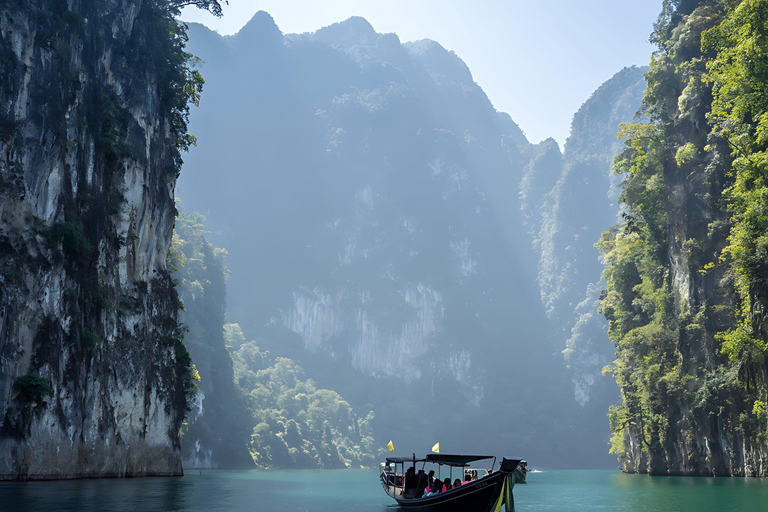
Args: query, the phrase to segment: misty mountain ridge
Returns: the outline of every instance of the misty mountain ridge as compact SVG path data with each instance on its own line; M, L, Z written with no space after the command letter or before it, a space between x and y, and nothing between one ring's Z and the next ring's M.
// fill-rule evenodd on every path
M546 250L567 249L559 239L544 244L544 226L558 224L541 206L557 195L557 184L567 180L569 145L564 156L553 139L533 146L508 114L497 112L460 58L430 39L403 44L395 34L378 34L364 18L351 18L311 33L283 35L268 13L260 12L236 35L222 37L199 24L190 24L190 51L201 58L207 88L190 124L200 144L190 152L178 188L187 210L205 213L213 242L229 251L228 321L239 322L247 337L276 353L301 360L309 376L363 408L371 404L377 416L372 426L378 436L400 438L404 444L422 442L426 431L461 450L519 448L551 464L575 464L558 459L576 439L582 448L572 458L604 465L604 410L615 398L615 388L606 378L602 398L590 404L602 413L585 409L592 384L582 386L580 403L556 391L574 385L578 376L564 366L562 352L583 290L555 308L564 319L552 322L554 308L531 298L548 294L541 285L561 271L568 275L568 261L557 263L542 277ZM481 447L462 434L481 410L484 415L519 418L514 424L494 427ZM596 103L619 113L604 120L606 132L628 108L613 108L623 95L601 94ZM594 147L605 164L593 172L610 181L609 149L601 142ZM629 67L616 90L642 79L642 71ZM511 394L506 373L524 386ZM450 413L441 395L462 406ZM609 202L606 184L598 204ZM613 223L591 227L599 233Z

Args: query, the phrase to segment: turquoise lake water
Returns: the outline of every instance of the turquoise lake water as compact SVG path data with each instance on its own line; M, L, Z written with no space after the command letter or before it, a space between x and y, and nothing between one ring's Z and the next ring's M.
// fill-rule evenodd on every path
M184 478L162 478L49 482L0 483L0 512L62 512L66 511L101 512L210 511L319 512L397 512L379 486L377 470L343 471L189 471ZM617 471L583 470L563 470L529 474L529 484L515 486L516 512L544 512L622 511L643 512L768 511L768 479L654 477L621 474Z

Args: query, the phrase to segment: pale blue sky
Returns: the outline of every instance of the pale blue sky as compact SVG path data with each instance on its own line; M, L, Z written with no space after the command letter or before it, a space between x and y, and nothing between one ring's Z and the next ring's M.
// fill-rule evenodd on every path
M183 20L201 22L223 34L236 33L258 9L269 12L284 33L310 32L354 15L365 17L378 32L395 32L403 42L429 38L456 52L468 65L476 82L480 84L498 110L509 113L533 143L553 136L562 146L568 134L572 115L599 85L625 66L648 64L653 47L647 42L652 26L661 8L661 0L472 0L230 0L222 20L189 8L182 15Z

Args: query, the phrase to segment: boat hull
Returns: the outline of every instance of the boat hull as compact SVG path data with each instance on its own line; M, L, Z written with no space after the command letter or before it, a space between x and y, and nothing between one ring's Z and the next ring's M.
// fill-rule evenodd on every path
M500 482L501 478L505 476L499 473L495 473L475 482L464 485L456 489L429 497L416 499L396 499L400 508L428 512L485 512L491 508L497 495L496 489Z

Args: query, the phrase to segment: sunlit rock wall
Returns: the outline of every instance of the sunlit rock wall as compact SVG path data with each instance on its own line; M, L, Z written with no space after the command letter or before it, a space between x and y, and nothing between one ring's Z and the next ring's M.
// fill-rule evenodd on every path
M433 342L434 337L441 329L444 313L440 293L420 283L403 288L396 308L403 313L396 318L381 318L383 311L374 304L370 292L352 294L341 290L332 297L317 289L304 293L294 293L294 303L283 318L284 326L300 335L310 350L323 348L336 336L347 336L354 341L350 345L353 367L366 375L399 377L409 381L421 377L421 370L416 361L426 354Z
M0 335L0 479L39 479L108 476L181 475L178 434L186 403L176 360L176 326L177 300L165 267L174 221L173 195L175 178L172 129L154 68L148 67L147 47L154 44L159 13L155 2L136 0L0 2ZM32 376L44 389L34 390L19 377Z

